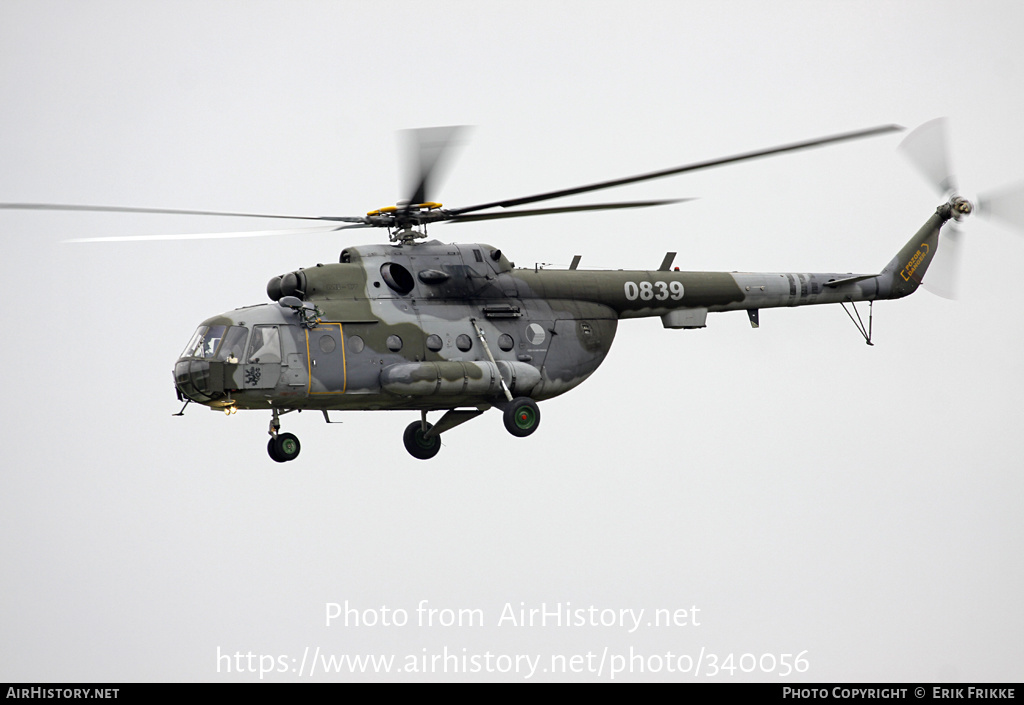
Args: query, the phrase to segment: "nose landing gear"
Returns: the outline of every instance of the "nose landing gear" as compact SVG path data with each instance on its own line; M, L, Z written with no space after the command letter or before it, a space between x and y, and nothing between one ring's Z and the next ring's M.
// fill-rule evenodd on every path
M288 412L280 412L275 407L272 411L272 418L270 422L269 431L270 437L267 448L269 456L275 461L281 463L293 460L298 456L301 448L298 438L292 433L280 433L280 415Z
M294 434L288 433L283 433L269 439L268 446L268 453L272 459L278 462L285 462L290 461L296 458L300 451L300 444L298 439Z

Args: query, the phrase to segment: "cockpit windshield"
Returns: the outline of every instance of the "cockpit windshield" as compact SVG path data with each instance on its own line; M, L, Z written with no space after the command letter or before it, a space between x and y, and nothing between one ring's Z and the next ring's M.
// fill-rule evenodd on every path
M248 334L248 329L240 326L232 326L217 325L213 326L200 326L183 352L181 357L188 358L212 359L236 363L241 360Z

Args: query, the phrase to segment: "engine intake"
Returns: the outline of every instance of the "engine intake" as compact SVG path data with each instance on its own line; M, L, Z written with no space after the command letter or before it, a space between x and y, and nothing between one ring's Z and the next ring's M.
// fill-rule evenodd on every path
M305 273L301 270L296 271L275 277L268 282L267 287L267 293L269 298L275 302L286 296L295 296L301 299L305 297L307 283Z

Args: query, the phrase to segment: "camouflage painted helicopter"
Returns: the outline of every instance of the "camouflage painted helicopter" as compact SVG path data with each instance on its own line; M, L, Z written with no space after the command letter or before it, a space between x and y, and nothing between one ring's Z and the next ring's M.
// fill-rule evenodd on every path
M871 345L871 316L866 327L855 303L906 297L918 288L936 252L940 231L947 222L963 220L975 207L955 193L941 153L942 125L936 121L915 132L906 142L918 165L946 192L946 200L879 273L742 273L678 271L669 252L656 270L582 271L578 255L568 269L517 268L500 249L484 244L449 244L425 239L427 224L671 204L677 201L637 201L534 209L498 210L898 130L897 126L885 126L766 149L611 181L519 198L451 209L428 199L430 180L452 144L457 127L413 131L419 164L409 200L359 216L298 218L331 222L330 230L366 227L388 228L391 244L343 248L338 264L320 264L272 278L266 289L271 302L225 312L203 321L173 367L173 376L182 414L191 401L232 415L241 408L270 411L268 453L278 463L296 459L301 447L296 435L281 432L281 416L295 410L320 410L328 423L330 410L392 410L420 412L404 431L404 445L414 458L430 459L440 451L442 434L493 407L501 409L508 433L521 438L536 431L541 419L538 403L569 391L588 378L606 358L620 319L660 317L666 329L704 328L709 313L744 310L755 328L760 308L840 303ZM4 208L120 211L284 218L295 216L47 204L0 204ZM990 201L994 206L1020 202L1017 193ZM427 422L427 412L444 412L434 423ZM160 239L156 238L92 238L87 240Z

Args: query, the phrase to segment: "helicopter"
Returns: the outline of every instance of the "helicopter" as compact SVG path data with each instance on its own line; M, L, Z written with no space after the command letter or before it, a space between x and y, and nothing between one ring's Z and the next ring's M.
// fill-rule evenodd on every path
M270 412L268 455L279 464L297 459L302 445L294 434L281 431L281 416L294 411L318 410L329 424L331 411L397 410L420 413L403 431L404 448L416 459L427 460L439 454L442 434L495 408L501 411L505 428L513 437L526 437L538 430L541 418L539 403L568 392L586 380L606 359L620 320L659 316L665 329L704 329L709 313L745 311L753 328L759 327L759 309L840 303L870 346L873 301L906 297L918 289L939 247L940 234L957 237L956 224L977 210L975 203L958 194L944 157L945 126L941 118L919 127L902 142L909 157L944 196L941 205L878 273L710 272L680 271L669 251L655 270L580 270L578 254L567 269L516 266L500 248L480 243L450 244L427 238L427 225L599 210L664 206L686 199L633 201L522 209L529 204L902 130L898 125L887 125L768 148L634 176L522 197L456 208L431 200L431 183L463 128L448 127L411 130L416 166L408 199L358 216L310 216L29 203L0 203L0 208L264 217L327 222L319 229L385 228L391 243L344 247L337 263L318 264L272 277L266 287L269 301L210 316L200 324L172 368L181 417L191 402L231 415L242 409ZM979 201L986 211L1020 226L1022 190L1015 188ZM175 236L81 238L74 242L169 239ZM868 302L867 326L855 304ZM441 412L440 418L428 423L427 414Z

